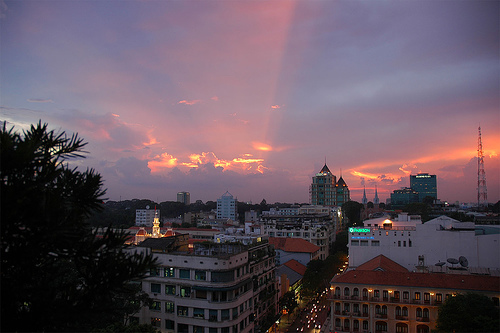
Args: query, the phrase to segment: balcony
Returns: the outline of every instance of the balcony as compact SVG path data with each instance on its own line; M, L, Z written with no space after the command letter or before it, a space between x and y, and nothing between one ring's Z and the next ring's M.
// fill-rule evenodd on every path
M392 297L390 299L391 304L392 303L399 303L401 301L399 297L398 298Z
M396 320L408 320L408 316L398 315L396 315Z
M376 318L387 319L387 314L383 314L379 313L380 314L375 314L375 316Z
M420 299L413 299L412 302L414 304L421 304L422 303Z
M421 322L429 322L429 318L427 317L416 317L416 321Z

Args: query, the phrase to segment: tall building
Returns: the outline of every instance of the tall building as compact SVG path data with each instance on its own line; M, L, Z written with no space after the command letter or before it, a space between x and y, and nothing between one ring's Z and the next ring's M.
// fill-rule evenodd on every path
M349 188L341 176L337 183L336 177L329 169L325 162L325 164L319 173L312 177L312 183L310 188L311 202L312 205L332 206L340 206L345 202L350 201L350 195Z
M218 199L217 200L217 219L230 219L234 221L236 221L237 217L237 210L236 199L227 191Z
M432 197L437 200L437 182L436 175L430 175L427 173L420 173L416 175L410 175L410 188L418 193L418 201L423 203L423 199L428 196Z
M189 205L190 203L190 193L188 192L178 192L177 195L177 202L180 202L186 204L184 205Z
M159 266L140 282L142 287L152 300L151 306L143 308L131 318L131 322L150 323L159 329L161 333L237 333L264 332L270 325L268 318L275 318L277 314L277 295L274 258L275 252L268 242L260 242L246 246L239 244L217 244L195 243L192 250L188 250L188 235L178 235L159 239L149 238L131 250L141 253L152 253L158 261Z
M418 192L411 188L404 187L396 191L395 189L393 192L390 196L390 200L392 209L399 209L411 203L415 203L419 201L419 196Z
M151 210L149 206L146 206L146 209L137 209L136 212L136 216L135 225L138 226L152 227L155 217L159 218L159 210L157 213L156 209L152 209Z

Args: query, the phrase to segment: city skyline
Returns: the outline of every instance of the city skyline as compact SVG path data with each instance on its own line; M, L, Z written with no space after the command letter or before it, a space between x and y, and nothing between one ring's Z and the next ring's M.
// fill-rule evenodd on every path
M79 168L93 167L102 175L109 200L144 199L175 202L178 191L190 192L192 200L215 201L227 190L241 201L305 203L309 201L309 185L326 161L332 173L346 181L353 200L361 202L364 187L369 201L373 200L375 186L383 203L393 190L409 185L410 174L427 173L436 175L438 199L473 203L477 201L477 149L478 129L481 125L488 201L495 204L500 198L500 63L499 1L457 2L387 1L383 2L339 1L326 2L292 1L261 2L257 1L172 2L0 1L1 64L0 120L20 130L39 120L70 134L76 132L88 142L88 157L75 163Z

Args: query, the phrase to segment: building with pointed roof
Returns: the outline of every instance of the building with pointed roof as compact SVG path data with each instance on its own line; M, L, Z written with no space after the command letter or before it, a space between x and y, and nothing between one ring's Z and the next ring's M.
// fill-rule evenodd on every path
M315 245L308 241L300 238L289 238L273 237L269 237L269 244L273 245L276 251L276 264L279 265L292 259L294 259L303 265L307 265L308 262L312 260L319 259L319 255L320 247Z
M345 202L350 201L350 193L347 185L341 176L337 182L336 176L330 171L325 161L324 165L319 173L312 177L312 183L310 187L311 205L336 206L340 206Z
M217 201L217 219L230 219L235 222L237 218L237 209L236 200L227 190Z

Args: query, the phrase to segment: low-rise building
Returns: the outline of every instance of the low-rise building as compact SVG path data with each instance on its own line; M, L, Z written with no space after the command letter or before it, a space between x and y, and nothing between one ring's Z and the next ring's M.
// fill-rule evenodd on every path
M297 238L289 238L273 237L269 237L269 243L274 246L276 253L276 265L280 265L292 259L293 259L305 266L310 262L308 261L319 259L319 253L320 247L309 242L303 239Z
M452 297L458 293L474 292L486 295L498 306L500 294L500 276L473 275L461 270L451 271L455 274L410 272L402 266L384 256L380 255L354 269L335 276L331 281L330 294L331 308L330 331L341 332L391 332L414 333L427 333L435 328L440 304L448 297Z
M500 271L500 226L491 225L487 226L476 225L472 222L461 222L448 217L444 216L422 223L419 216L402 214L396 219L390 219L386 217L364 221L364 227L353 227L349 229L349 269L355 268L365 262L381 254L393 260L409 270L442 270L443 266L466 269L472 272L485 269Z

